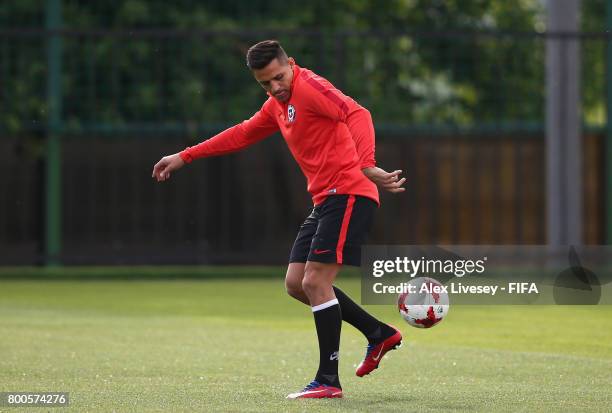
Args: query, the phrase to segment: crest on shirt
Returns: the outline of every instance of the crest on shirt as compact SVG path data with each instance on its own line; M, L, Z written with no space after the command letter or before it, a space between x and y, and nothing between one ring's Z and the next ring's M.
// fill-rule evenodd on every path
M288 111L287 113L289 122L293 122L295 120L296 112L295 108L293 105L289 104L288 107Z

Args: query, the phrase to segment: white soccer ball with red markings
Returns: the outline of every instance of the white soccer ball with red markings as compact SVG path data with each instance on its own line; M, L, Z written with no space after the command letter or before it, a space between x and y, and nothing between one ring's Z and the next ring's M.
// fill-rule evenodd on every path
M430 328L442 321L447 314L449 309L449 298L441 283L434 279L427 277L420 277L412 280L407 284L414 286L405 292L399 295L398 302L398 307L400 314L408 324L414 327L421 328Z

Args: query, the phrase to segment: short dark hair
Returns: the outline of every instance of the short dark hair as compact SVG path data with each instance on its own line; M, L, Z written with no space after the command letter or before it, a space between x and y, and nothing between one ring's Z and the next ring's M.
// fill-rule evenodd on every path
M285 62L288 58L286 53L278 41L274 40L266 40L258 43L249 48L246 55L246 63L250 70L257 70L266 67L270 62L276 58L278 58L281 63Z

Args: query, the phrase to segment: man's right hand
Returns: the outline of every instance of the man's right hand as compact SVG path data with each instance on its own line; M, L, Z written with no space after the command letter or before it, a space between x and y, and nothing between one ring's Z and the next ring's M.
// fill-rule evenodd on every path
M176 154L165 156L158 162L155 165L153 169L152 176L153 178L157 179L158 182L162 182L170 178L171 172L181 168L185 163L180 156L178 152Z

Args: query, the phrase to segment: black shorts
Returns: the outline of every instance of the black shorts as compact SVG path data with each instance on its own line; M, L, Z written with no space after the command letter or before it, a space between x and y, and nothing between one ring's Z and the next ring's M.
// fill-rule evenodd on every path
M289 260L290 263L312 261L360 266L361 256L361 247L364 242L372 224L374 212L377 207L376 202L366 197L351 195L332 195L327 197L323 203L315 207L300 227L297 237L292 248Z

